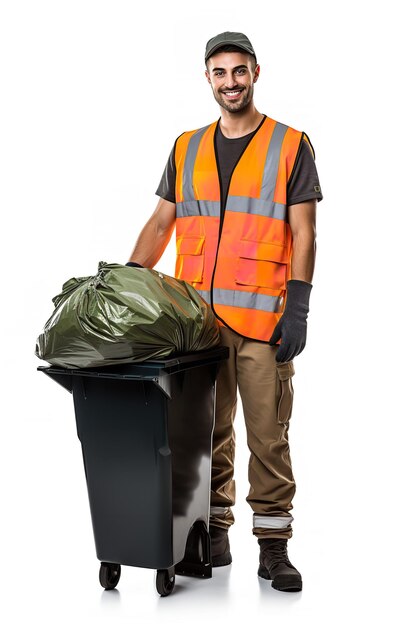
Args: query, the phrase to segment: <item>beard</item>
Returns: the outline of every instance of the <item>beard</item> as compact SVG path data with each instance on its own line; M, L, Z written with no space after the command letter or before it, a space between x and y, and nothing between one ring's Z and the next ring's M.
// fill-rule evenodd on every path
M238 101L228 101L225 97L221 92L213 92L216 102L224 109L229 112L238 112L244 110L253 99L254 87L252 84L250 87L245 87L242 91Z

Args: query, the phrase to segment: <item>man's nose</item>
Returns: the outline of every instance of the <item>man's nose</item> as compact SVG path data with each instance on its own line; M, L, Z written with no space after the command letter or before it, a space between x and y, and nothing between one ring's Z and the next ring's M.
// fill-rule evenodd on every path
M225 86L227 90L237 86L237 82L232 73L231 74L226 76Z

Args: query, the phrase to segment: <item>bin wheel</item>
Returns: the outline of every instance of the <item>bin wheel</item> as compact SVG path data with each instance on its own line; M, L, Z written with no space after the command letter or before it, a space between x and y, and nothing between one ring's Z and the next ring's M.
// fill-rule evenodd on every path
M161 569L157 570L156 581L156 586L158 593L162 596L166 596L170 594L173 590L175 585L175 568L174 567L167 569Z
M101 585L104 589L109 590L114 589L117 585L119 581L121 573L121 566L117 564L109 563L102 562L99 573L99 580Z

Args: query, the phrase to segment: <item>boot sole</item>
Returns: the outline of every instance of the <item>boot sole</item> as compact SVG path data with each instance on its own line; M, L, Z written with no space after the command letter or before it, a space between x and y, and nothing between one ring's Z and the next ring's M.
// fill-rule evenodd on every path
M281 576L276 578L272 581L271 585L274 589L282 591L302 591L302 580L298 578L291 576ZM258 572L258 576L262 578L268 580L272 580L268 570L263 566L259 566Z

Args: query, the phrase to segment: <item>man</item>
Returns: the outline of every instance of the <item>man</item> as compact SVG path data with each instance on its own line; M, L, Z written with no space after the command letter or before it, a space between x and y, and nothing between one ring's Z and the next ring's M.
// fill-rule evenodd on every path
M231 564L228 530L234 522L235 484L233 478L235 447L234 421L238 389L241 397L250 452L249 471L250 490L247 500L253 511L253 532L260 546L259 576L272 580L273 588L284 591L299 591L302 587L301 575L288 559L287 541L292 535L292 501L295 491L288 441L288 431L293 399L293 359L304 349L315 256L315 204L322 196L314 160L314 152L307 135L258 112L253 103L254 85L259 79L260 67L249 39L242 33L224 32L209 40L205 50L206 77L222 113L219 120L199 129L182 133L176 140L156 194L161 198L153 214L139 236L129 264L153 267L162 255L176 226L177 255L175 276L191 283L210 304L219 322L222 342L230 348L230 359L221 364L218 376L211 481L210 531L213 567Z

